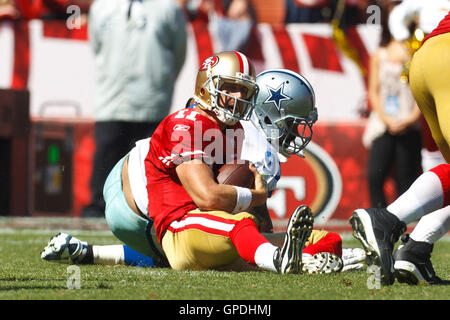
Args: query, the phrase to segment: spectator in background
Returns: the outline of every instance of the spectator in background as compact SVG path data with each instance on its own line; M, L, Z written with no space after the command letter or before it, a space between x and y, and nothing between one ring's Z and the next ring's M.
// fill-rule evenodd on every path
M191 22L195 20L198 21L202 21L206 23L209 21L208 13L206 8L204 8L204 3L209 3L209 1L199 0L176 0L179 5L183 10L188 21Z
M329 21L330 15L331 13L329 0L289 0L285 0L286 14L285 19L285 23L311 23Z
M256 14L254 9L250 0L223 0L223 15L218 11L212 11L216 14L211 15L212 19L211 20L212 27L216 29L216 34L220 43L220 51L235 50L243 50L249 38L252 27L256 24Z
M386 200L383 190L385 181L392 168L396 163L395 178L398 195L404 193L420 173L421 155L421 137L419 120L420 110L415 102L407 82L401 79L401 76L405 62L409 60L409 55L403 42L394 40L387 26L387 20L382 25L382 39L379 48L371 58L370 64L368 93L372 109L363 137L363 144L370 150L368 165L368 177L371 207L386 207Z
M107 176L113 167L134 145L135 141L151 135L161 120L169 114L175 82L185 60L187 42L186 21L183 12L174 0L95 0L90 9L88 24L89 37L95 57L96 71L96 99L94 108L96 148L91 183L92 198L90 204L82 210L82 217L104 217L105 204L103 198L103 187Z
M218 51L222 51L235 50L242 51L246 45L250 36L250 33L256 22L256 14L251 0L178 0L184 9L190 21L201 20L209 24L217 38L220 47Z
M346 4L344 15L347 25L366 24L368 16L367 11L367 7L373 3L379 5L378 1L362 0L345 0ZM335 4L339 1L345 1L343 0L332 0Z
M321 23L330 22L336 11L341 18L340 28L344 28L351 25L366 23L367 17L367 7L374 1L366 0L285 0L286 12L285 23Z

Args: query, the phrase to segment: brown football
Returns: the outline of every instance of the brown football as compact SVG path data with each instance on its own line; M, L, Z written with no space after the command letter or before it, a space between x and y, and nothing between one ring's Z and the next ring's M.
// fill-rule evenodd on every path
M237 186L241 187L250 188L250 189L254 188L254 175L249 168L249 163L250 162L246 161L242 164L232 163L225 164L220 167L218 171L217 180L219 184L224 184Z

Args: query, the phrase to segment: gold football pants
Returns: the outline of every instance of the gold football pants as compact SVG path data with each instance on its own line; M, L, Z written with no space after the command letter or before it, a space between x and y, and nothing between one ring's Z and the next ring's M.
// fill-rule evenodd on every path
M241 260L237 251L231 241L229 234L236 223L245 219L249 218L258 223L256 218L252 215L246 212L236 214L232 214L222 211L210 211L206 212L199 210L193 210L186 215L180 220L172 222L162 238L162 246L168 260L172 268L176 270L205 270L209 269L232 270L254 270L254 268ZM324 230L313 230L305 245L306 246L314 244L318 242L329 233ZM264 233L263 236L274 245L281 247L284 241L285 233L268 234Z
M410 72L409 76L410 86L415 99L425 118L431 131L433 138L447 162L450 163L450 59L450 33L446 33L429 38L415 54L411 62Z
M242 212L237 214L232 214L222 211L208 211L194 210L187 213L182 219L172 222L162 238L162 246L171 267L176 270L205 270L214 268L228 264L237 259L239 255L230 238L230 233L236 223L250 217L257 224L256 218L252 215L246 212Z

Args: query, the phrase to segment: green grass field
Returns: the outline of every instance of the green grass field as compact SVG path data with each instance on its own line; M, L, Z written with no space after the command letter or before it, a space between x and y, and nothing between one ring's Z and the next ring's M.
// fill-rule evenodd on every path
M370 275L365 270L328 275L280 275L267 272L229 272L207 271L202 272L184 271L175 271L168 269L89 265L79 266L79 289L68 289L68 284L73 284L71 276L76 274L70 269L68 264L41 261L39 254L51 236L58 230L0 229L0 299L5 300L126 300L303 300L416 300L447 300L450 296L450 286L410 286L396 282L393 286L376 289L368 289L367 282ZM432 258L437 274L444 279L450 279L450 242L447 236L435 245ZM99 244L107 244L118 243L108 231L82 231L70 230L71 234L89 242ZM344 247L360 247L359 243L347 235L344 239Z

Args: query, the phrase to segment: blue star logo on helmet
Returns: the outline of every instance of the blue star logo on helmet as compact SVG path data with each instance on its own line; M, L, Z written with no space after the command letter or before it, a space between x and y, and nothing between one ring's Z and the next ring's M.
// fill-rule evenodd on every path
M283 93L284 85L284 81L278 88L274 89L268 86L266 86L269 91L270 95L264 102L265 103L273 102L278 109L279 111L281 107L281 101L288 100L292 100L292 98L288 96Z

